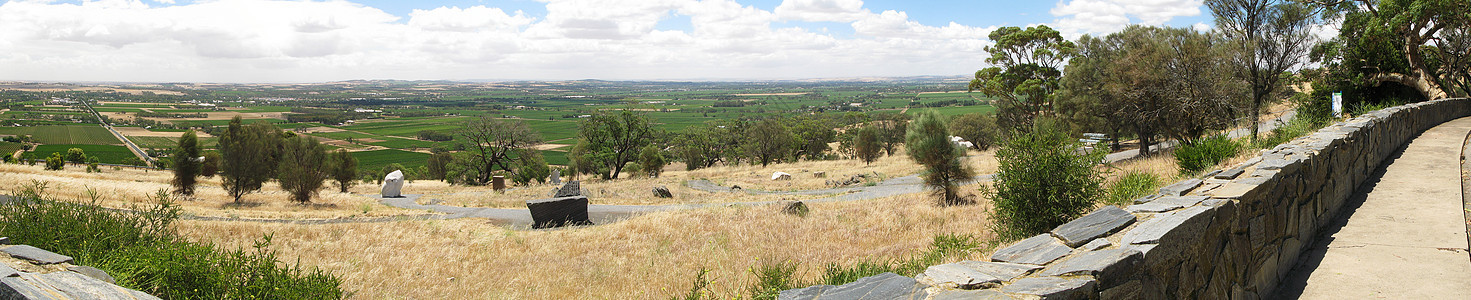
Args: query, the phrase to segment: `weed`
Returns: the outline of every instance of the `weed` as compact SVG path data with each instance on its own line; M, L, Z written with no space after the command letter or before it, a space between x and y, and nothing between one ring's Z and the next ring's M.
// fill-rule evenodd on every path
M714 293L709 288L711 281L707 276L710 270L706 268L701 268L692 283L692 287L683 295L673 296L668 299L673 300L690 300L715 299Z
M1225 135L1216 135L1189 142L1175 150L1174 154L1182 173L1192 174L1201 172L1214 166L1224 160L1236 155L1242 146Z
M1128 205L1134 199L1150 194L1161 185L1161 180L1158 175L1142 172L1132 171L1126 173L1108 187L1105 193L1104 203L1111 205Z
M763 264L750 271L756 276L757 281L750 289L751 299L776 299L781 291L801 287L805 285L797 281L795 275L800 263L789 261L782 261L780 262Z

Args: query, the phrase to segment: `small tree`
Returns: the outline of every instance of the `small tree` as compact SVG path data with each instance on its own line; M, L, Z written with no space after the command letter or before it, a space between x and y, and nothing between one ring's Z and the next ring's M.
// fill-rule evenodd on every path
M219 152L213 151L203 153L204 160L201 165L200 171L200 175L207 178L211 178L219 172L220 164L222 158Z
M29 166L34 166L36 163L37 158L33 152L28 152L23 156Z
M857 157L866 164L870 164L878 159L883 153L882 145L880 143L878 129L871 127L864 127L858 131L854 148Z
M62 156L59 152L55 152L45 160L45 170L62 170L65 165L65 161Z
M172 155L174 176L171 182L174 188L174 192L181 195L193 195L197 181L197 177L201 172L202 166L202 162L196 160L200 155L197 136L193 130L187 130L178 141L178 146Z
M258 191L264 183L276 175L277 162L279 158L282 135L279 129L265 123L243 125L241 118L236 116L219 139L219 148L223 159L220 171L223 187L236 203L239 203L243 195Z
M358 160L343 148L333 152L331 159L331 176L333 180L337 182L340 192L347 193L349 188L356 184L357 170Z
M87 168L86 166L86 172L90 173L94 172L101 173L99 165L100 161L98 157L92 156L88 158Z
M448 165L453 161L453 156L448 152L440 152L436 151L430 155L426 162L426 170L425 175L427 179L438 180L442 180L446 179L446 174L448 169Z
M958 186L960 182L970 179L973 175L972 169L961 161L965 154L965 150L952 142L942 116L932 111L928 111L921 114L914 123L908 128L905 145L910 158L924 167L926 171L923 176L925 184L935 190L935 195L940 197L941 205L955 205L962 204L967 201L958 195Z
M662 169L667 163L659 148L653 145L650 145L643 148L640 153L639 160L640 169L644 171L644 173L652 177L657 177L662 173Z
M77 148L71 148L67 150L67 154L65 157L65 161L80 164L86 163L86 155L83 149Z
M282 154L277 179L282 189L290 193L292 200L299 203L308 203L315 194L323 187L325 180L329 177L327 155L324 147L313 138L302 136L296 136L285 140L282 146Z
M532 180L540 183L544 183L550 174L550 169L540 151L533 149L524 149L519 152L517 157L516 170L512 177L513 182L523 185L529 184Z
M748 130L746 142L743 147L747 155L760 162L763 167L791 156L792 151L795 147L797 141L794 135L777 119L768 119L755 124Z
M579 146L583 146L578 154L583 157L580 162L601 165L596 167L604 179L617 178L628 163L636 160L640 149L652 142L656 132L651 125L651 121L648 116L627 111L622 111L616 114L599 114L579 122ZM589 164L583 167L592 168Z
M1022 237L1046 231L1084 214L1102 194L1102 178L1094 168L1103 156L1103 152L1080 153L1081 145L1058 130L1040 124L1031 131L1017 133L1003 143L997 153L999 168L993 179L993 188L983 188L982 193L991 199L995 207L992 213L998 227L996 232L1009 237Z
M386 165L380 169L378 180L380 185L387 175L395 171L400 171L404 174L405 180L408 180L408 175L409 171L405 167L398 163L393 163Z

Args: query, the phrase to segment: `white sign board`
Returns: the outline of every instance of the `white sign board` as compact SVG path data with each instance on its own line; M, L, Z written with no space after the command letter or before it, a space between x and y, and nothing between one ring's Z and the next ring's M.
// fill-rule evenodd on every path
M1342 92L1334 92L1332 95L1332 110L1335 118L1342 116L1343 109Z

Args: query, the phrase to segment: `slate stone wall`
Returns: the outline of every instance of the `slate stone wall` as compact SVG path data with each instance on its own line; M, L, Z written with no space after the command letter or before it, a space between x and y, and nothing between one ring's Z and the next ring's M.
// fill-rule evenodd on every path
M1449 99L1393 107L1352 118L1262 152L1259 157L1209 175L1172 184L1126 208L1105 207L1051 231L999 249L989 262L970 261L933 266L915 278L924 291L910 294L908 298L966 298L982 295L996 299L1041 297L1045 299L1260 299L1269 297L1303 251L1313 242L1318 230L1337 216L1349 196L1388 158L1423 131L1447 121L1471 115L1471 99ZM782 298L803 298L795 291Z

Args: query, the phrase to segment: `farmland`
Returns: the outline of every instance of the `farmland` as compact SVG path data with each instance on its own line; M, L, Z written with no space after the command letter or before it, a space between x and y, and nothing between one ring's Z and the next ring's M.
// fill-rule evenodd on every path
M122 143L108 131L100 126L91 126L78 125L74 126L44 126L22 127L0 127L0 134L7 135L31 135L36 142L43 144L77 144L100 145L117 145Z
M425 165L430 154L392 149L385 150L379 150L352 152L352 156L358 159L358 168L361 170L377 170L383 167L394 163L398 163L406 168L417 168Z

